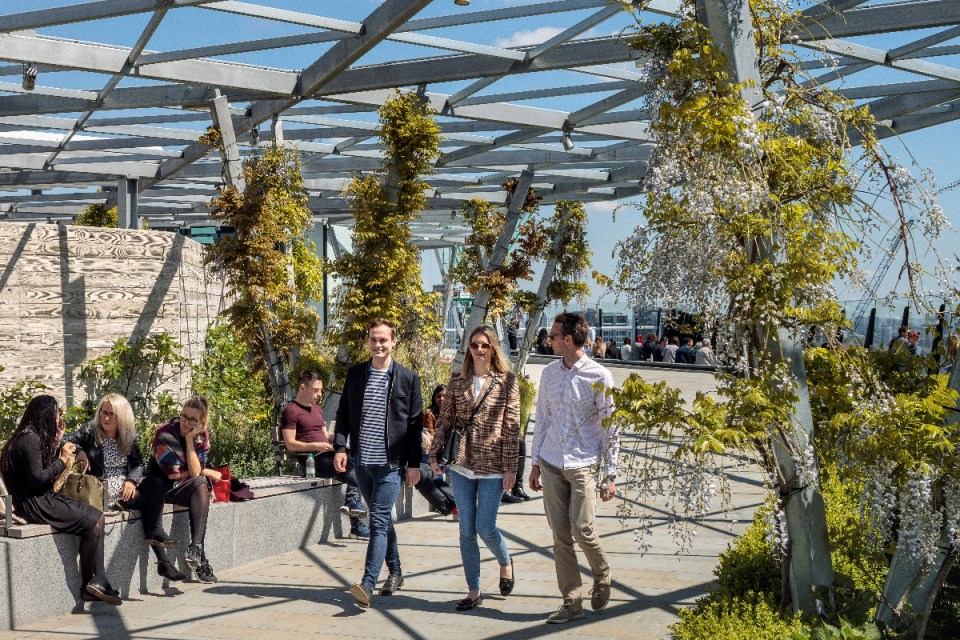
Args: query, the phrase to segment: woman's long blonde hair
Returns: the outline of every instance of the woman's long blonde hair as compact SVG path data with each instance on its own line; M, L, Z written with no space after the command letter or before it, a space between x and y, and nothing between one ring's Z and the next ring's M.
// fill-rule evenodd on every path
M100 421L100 411L105 404L110 404L115 416L118 427L118 443L119 453L125 456L129 455L136 440L135 418L131 406L125 397L117 393L109 393L100 400L97 406L92 425L97 445L102 446L105 438Z
M469 342L472 342L474 337L479 334L483 334L491 345L490 363L492 372L503 375L510 372L510 363L501 349L499 340L492 327L488 325L480 325L472 331L469 337L465 356L461 371L462 378L472 378L474 369L474 363L472 351L469 346Z

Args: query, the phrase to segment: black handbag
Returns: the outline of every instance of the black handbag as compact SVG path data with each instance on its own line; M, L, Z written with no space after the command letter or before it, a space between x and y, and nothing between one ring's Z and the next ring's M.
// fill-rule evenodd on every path
M472 424L473 419L477 412L484 402L494 386L500 382L499 375L493 381L481 399L475 406L471 414L469 422L465 424L459 416L455 417L453 426L446 432L443 446L437 455L437 461L440 466L447 466L455 462L459 454L462 439L467 432L468 427Z

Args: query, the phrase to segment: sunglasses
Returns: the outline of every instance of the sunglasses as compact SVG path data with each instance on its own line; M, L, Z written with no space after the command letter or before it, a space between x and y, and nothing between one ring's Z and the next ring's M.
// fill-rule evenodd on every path
M475 350L483 350L488 349L493 347L490 343L485 343L471 342L470 347Z

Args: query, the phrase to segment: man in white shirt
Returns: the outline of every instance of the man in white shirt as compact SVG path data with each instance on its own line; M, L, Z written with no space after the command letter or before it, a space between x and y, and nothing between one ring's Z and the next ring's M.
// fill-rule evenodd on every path
M536 425L531 453L532 466L528 484L535 491L543 490L546 516L553 534L556 571L563 604L545 620L552 624L564 623L582 617L582 580L574 546L576 540L590 564L594 584L590 592L592 609L599 610L606 606L610 598L611 575L609 564L595 527L597 472L601 468L600 498L608 502L615 493L615 481L619 450L618 431L604 429L603 419L612 413L612 401L605 393L594 388L596 382L611 388L614 381L609 370L587 357L583 349L587 334L587 324L583 315L564 313L557 316L550 332L555 354L563 358L549 364L542 373L537 400Z

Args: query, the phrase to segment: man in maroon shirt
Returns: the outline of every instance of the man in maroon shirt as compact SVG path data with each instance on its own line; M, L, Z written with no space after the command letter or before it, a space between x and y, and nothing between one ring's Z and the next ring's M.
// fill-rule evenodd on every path
M367 512L363 507L353 468L349 465L345 473L337 472L333 466L334 449L324 421L321 408L318 402L323 392L323 384L317 373L306 369L300 376L296 398L285 406L281 416L281 431L286 449L299 454L301 466L305 469L307 454L314 454L316 477L336 479L346 484L345 502L340 511L350 517L352 535L359 538L369 538L369 528L360 518L365 517Z

